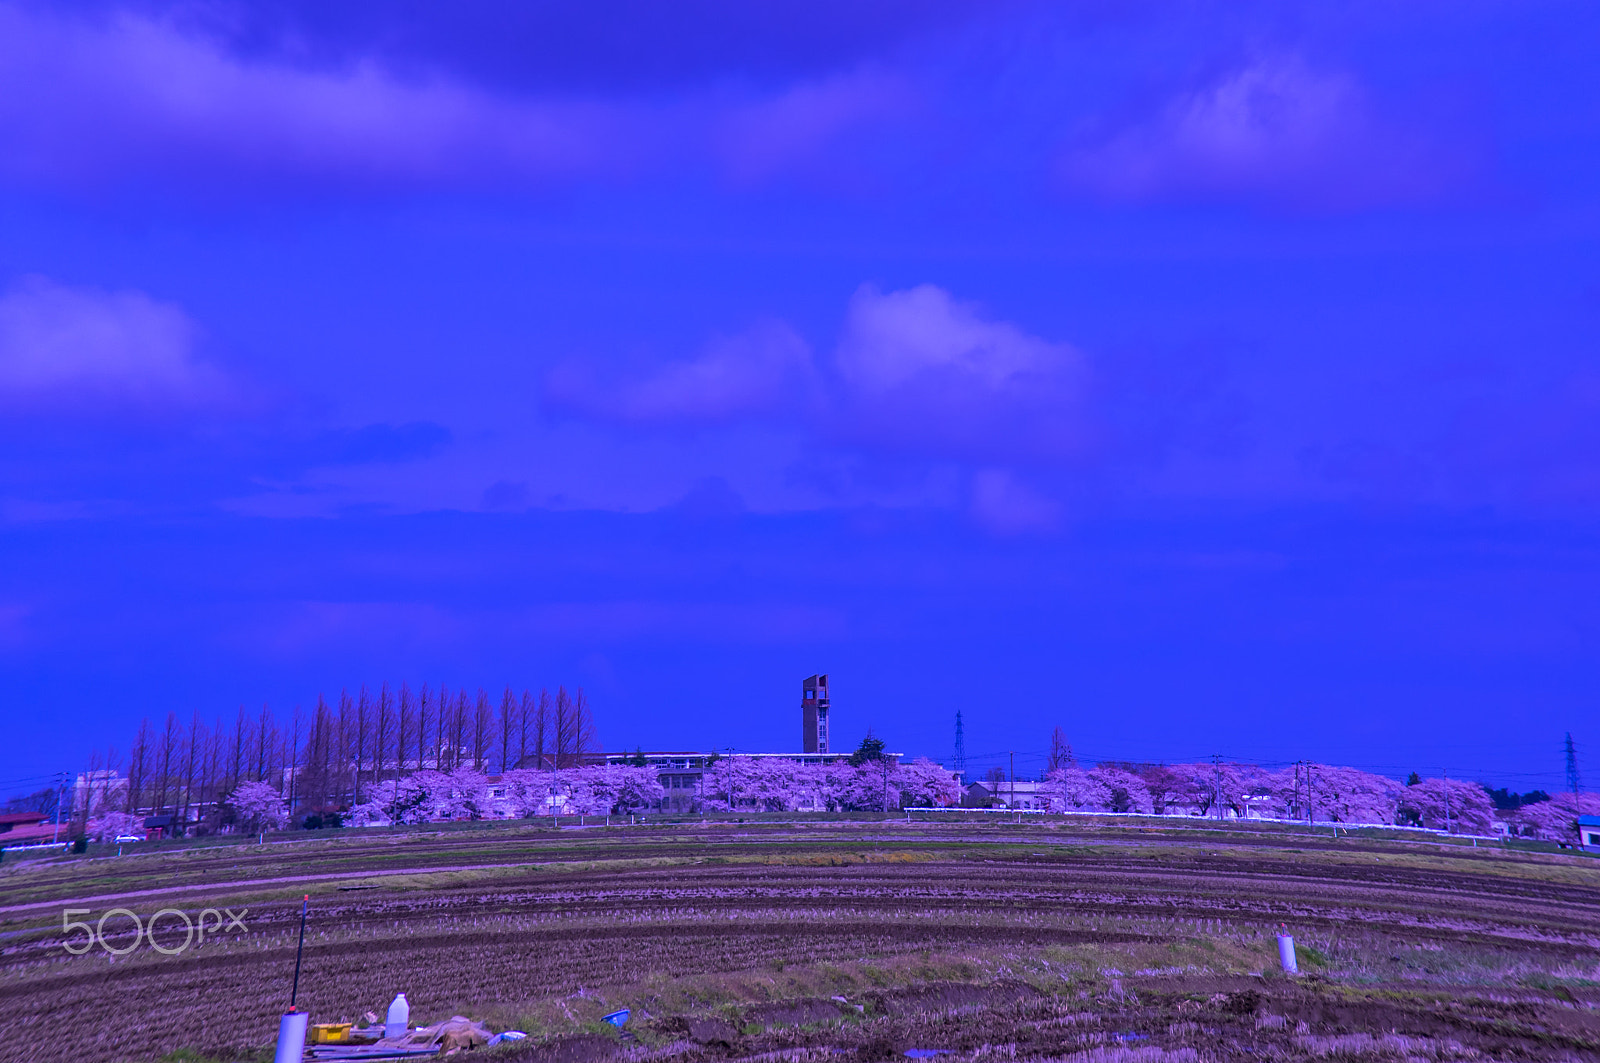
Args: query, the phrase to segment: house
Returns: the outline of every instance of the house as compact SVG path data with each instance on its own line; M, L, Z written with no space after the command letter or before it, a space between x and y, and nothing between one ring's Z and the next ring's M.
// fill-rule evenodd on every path
M1037 781L1009 780L976 782L968 786L961 803L964 808L1000 808L1023 811L1049 811L1051 804L1051 795L1055 789L1050 784Z
M63 835L48 814L42 812L0 813L0 848L48 843Z
M838 752L808 753L742 752L721 754L711 751L640 751L633 753L619 752L603 756L606 764L630 766L642 764L655 770L664 792L659 810L671 813L686 813L698 810L706 787L705 777L708 772L714 772L730 758L756 763L785 761L805 765L825 765L848 762L851 754ZM904 754L886 752L883 756L892 763L899 764Z
M1580 815L1578 819L1578 826L1580 838L1580 847L1585 851L1593 853L1600 853L1600 816Z
M164 838L181 837L184 833L181 818L170 812L146 817L143 822L147 840L154 841Z

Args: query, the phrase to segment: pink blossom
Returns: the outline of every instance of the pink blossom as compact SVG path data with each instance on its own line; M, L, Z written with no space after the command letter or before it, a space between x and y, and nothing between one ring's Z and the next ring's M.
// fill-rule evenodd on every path
M237 787L225 800L226 804L233 809L236 823L249 831L271 830L282 829L287 826L288 818L286 803L276 788L266 782L246 782Z
M1117 812L1151 813L1154 808L1152 793L1145 781L1138 775L1123 769L1106 766L1097 766L1089 772L1090 776L1106 788L1108 795L1108 810Z
M1051 811L1061 812L1072 811L1107 811L1111 804L1111 789L1102 780L1091 773L1080 768L1067 766L1050 773L1046 780L1045 794Z
M1552 796L1550 800L1521 805L1508 818L1514 834L1541 840L1572 843L1578 839L1577 819L1579 815L1600 815L1600 794L1585 792L1578 796L1563 791Z
M1452 779L1432 778L1402 788L1399 795L1399 812L1412 817L1424 827L1462 833L1486 835L1492 833L1494 818L1492 801L1480 785Z

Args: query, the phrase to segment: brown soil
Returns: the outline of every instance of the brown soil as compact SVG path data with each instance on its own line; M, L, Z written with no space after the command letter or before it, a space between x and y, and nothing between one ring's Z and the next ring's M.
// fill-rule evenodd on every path
M569 1062L668 1060L898 1058L908 1049L946 1049L972 1060L1144 1051L1192 1058L1600 1058L1600 876L1593 861L1357 839L1158 837L1114 831L807 828L732 831L477 835L320 841L303 852L216 849L122 863L13 869L4 881L7 896L41 904L9 915L0 949L0 1059L145 1062L182 1047L225 1060L259 1058L287 1001L302 887L281 884L296 873L327 875L307 937L299 1002L319 1021L352 1018L405 990L419 1022L460 1012L537 1035L491 1058ZM162 891L127 908L248 906L248 930L178 955L66 956L59 943L60 908L83 906L75 896ZM1274 971L1273 932L1287 922L1308 952L1305 977L1289 981ZM487 865L497 870L371 881L380 888L339 893L334 880ZM599 1014L626 1005L635 1013L623 1040L598 1025ZM92 920L118 902L94 902Z

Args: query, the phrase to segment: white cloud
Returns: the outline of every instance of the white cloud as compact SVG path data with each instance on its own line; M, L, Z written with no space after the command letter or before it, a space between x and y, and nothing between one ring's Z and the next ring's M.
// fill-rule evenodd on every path
M841 434L899 449L963 457L1060 457L1082 448L1087 431L1083 408L1087 379L1087 363L1073 347L1031 335L1011 323L989 319L973 304L958 301L946 290L927 284L886 294L866 285L852 297L836 362L849 406L838 425Z
M1267 56L1168 99L1158 110L1068 155L1065 168L1069 181L1112 200L1137 201L1167 199L1251 197L1308 207L1344 209L1415 200L1435 195L1465 175L1466 161L1461 155L1402 126L1383 112L1360 81L1344 71L1316 69L1294 55Z
M973 476L971 510L973 518L988 531L1003 535L1050 532L1058 527L1064 514L1059 504L1025 484L1012 471L1001 469L982 469Z
M812 404L817 386L810 348L792 328L782 322L767 321L737 335L713 339L696 359L669 363L650 375L616 384L599 383L585 366L570 363L551 375L547 390L551 400L608 419L637 423L723 423L749 416L775 414Z
M76 409L137 412L178 407L195 407L227 398L230 390L223 375L196 357L197 326L179 307L157 301L137 291L108 292L63 286L41 277L28 277L0 298L0 403L13 412L53 412Z

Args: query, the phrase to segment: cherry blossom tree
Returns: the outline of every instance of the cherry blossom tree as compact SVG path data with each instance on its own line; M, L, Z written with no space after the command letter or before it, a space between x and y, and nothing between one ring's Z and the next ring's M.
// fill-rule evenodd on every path
M1600 815L1600 794L1585 792L1577 796L1569 792L1554 794L1550 800L1520 805L1507 819L1516 835L1542 840L1573 844L1578 841L1578 815Z
M117 811L105 812L99 819L90 822L88 833L97 842L112 842L119 837L131 835L142 835L142 820L134 814Z
M1204 816L1217 816L1219 800L1223 813L1242 814L1243 799L1254 781L1235 764L1177 764L1166 768L1164 804L1166 812Z
M233 811L235 823L245 830L250 832L285 829L288 822L288 814L284 800L275 787L265 782L254 781L241 784L226 798L226 803Z
M1259 795L1270 797L1270 813L1278 817L1299 820L1311 818L1318 822L1370 824L1394 824L1403 786L1395 780L1350 768L1319 764L1305 764L1266 775L1257 788Z
M1121 768L1106 766L1097 766L1089 772L1091 778L1107 789L1107 810L1117 812L1151 813L1154 809L1154 802L1149 786L1140 776Z
M653 808L665 795L660 785L656 768L625 765L602 765L576 768L561 773L560 784L567 794L564 810L569 814L584 815L604 815L628 813Z
M893 773L892 784L900 791L899 807L947 807L959 804L963 791L952 772L926 758L920 758L908 764L899 765Z
M1111 809L1112 790L1102 779L1093 773L1074 766L1057 768L1049 774L1043 791L1051 811L1058 812L1087 811L1103 811Z
M1186 781L1166 765L1153 765L1142 769L1137 773L1145 785L1150 796L1153 810L1156 814L1176 814L1186 786Z
M1400 789L1398 804L1400 813L1409 813L1426 828L1471 834L1489 834L1493 831L1494 811L1491 799L1480 785L1453 779L1431 778Z
M446 775L437 772L427 773L429 819L456 820L480 819L491 813L490 787L487 777L474 767L464 764Z
M552 775L549 770L519 768L504 772L501 777L502 795L497 804L500 814L512 818L525 818L548 814Z

